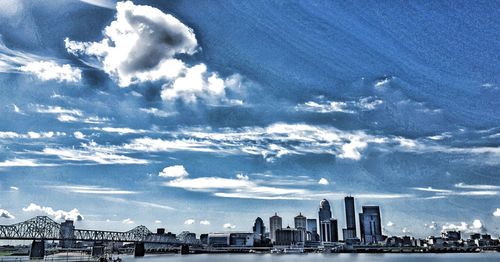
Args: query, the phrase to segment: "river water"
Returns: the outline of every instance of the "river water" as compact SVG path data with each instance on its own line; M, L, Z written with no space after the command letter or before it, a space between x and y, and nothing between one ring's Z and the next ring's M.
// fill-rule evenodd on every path
M339 262L362 261L368 261L373 262L382 261L384 262L411 261L452 261L456 262L483 261L500 261L500 252L489 252L487 253L459 253L437 254L415 254L413 253L407 254L320 254L313 253L307 254L289 254L285 255L269 254L207 254L185 255L177 255L173 254L165 255L150 255L140 258L135 258L131 256L121 257L126 261L132 261L155 262L164 261L175 262L179 261L188 262L205 262L214 261L218 262L233 261L243 262L250 261L257 261L261 262L270 261L284 261L288 262L293 261L310 262L333 261Z

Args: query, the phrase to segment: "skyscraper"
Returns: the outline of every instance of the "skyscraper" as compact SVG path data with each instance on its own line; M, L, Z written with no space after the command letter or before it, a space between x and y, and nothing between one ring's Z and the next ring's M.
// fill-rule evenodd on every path
M253 227L253 231L255 235L255 237L259 239L263 239L263 237L265 233L265 228L263 220L259 217L256 218L258 219L256 219Z
M325 242L331 242L331 224L330 220L332 216L329 202L325 199L321 200L318 214L320 229L320 241Z
M339 238L338 231L338 223L337 219L333 218L331 218L330 221L331 237L330 242L338 242Z
M346 224L346 229L343 230L343 236L344 240L348 239L352 239L357 237L356 226L355 215L355 211L354 198L351 196L346 196L344 200L345 204Z
M315 219L307 219L307 240L310 241L318 241L319 239L317 227L318 227L317 220Z
M271 217L270 218L270 237L272 242L275 242L276 240L276 230L278 229L282 229L282 218L275 213L275 215Z
M300 213L294 219L295 228L298 229L304 229L304 231L307 227L307 218Z
M361 241L367 244L376 243L383 240L381 222L381 218L379 206L363 206L362 208L363 212L359 214L360 224L361 237Z

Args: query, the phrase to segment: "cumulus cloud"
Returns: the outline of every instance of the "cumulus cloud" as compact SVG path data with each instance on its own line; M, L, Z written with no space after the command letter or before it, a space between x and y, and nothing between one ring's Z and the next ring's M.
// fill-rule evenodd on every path
M475 219L470 226L467 222L462 222L458 224L450 223L446 223L446 224L442 226L442 232L453 230L455 231L459 231L467 233L482 233L486 232L486 230L483 225L481 221L479 219Z
M329 183L329 181L327 179L323 178L321 178L318 182L318 184L323 185L328 185Z
M160 220L155 220L154 223L156 224L160 224L163 222Z
M42 81L55 80L59 82L78 83L81 79L81 71L79 68L75 68L68 64L60 65L53 61L37 61L35 62L31 62L23 66L19 67L20 71L33 74Z
M4 209L0 209L0 218L13 219L16 217L14 216L8 211Z
M81 139L79 140L85 139L86 136L81 132L79 131L75 131L73 134L76 139Z
M19 138L27 139L44 139L51 138L59 136L65 136L66 134L67 133L61 132L55 132L51 131L43 132L38 132L30 131L24 134L8 131L0 131L0 139L21 139Z
M184 221L184 224L187 225L191 225L195 223L195 220L193 219L188 219Z
M393 222L389 221L390 222L387 222L386 226L389 227L393 227L395 224Z
M199 50L197 41L193 30L173 16L153 7L144 5L134 5L131 1L116 3L116 19L103 30L103 39L99 42L79 42L66 39L65 44L68 52L81 57L95 57L103 70L118 82L119 86L126 87L132 84L161 80L166 82L162 88L161 97L165 100L175 100L179 98L187 102L195 102L199 98L207 99L224 97L226 87L234 87L232 78L224 79L220 78L217 73L209 73L205 64L201 63L191 67L178 58L178 54L192 55Z
M210 225L210 222L207 220L203 220L199 222L201 223L199 224L204 225Z
M230 223L225 223L223 226L223 228L228 229L235 229L236 227L237 226Z
M180 165L175 165L173 166L165 167L159 174L160 177L177 178L181 178L185 177L189 175L184 166Z
M500 217L500 208L497 208L496 211L493 212L493 216L498 217Z
M25 212L29 212L43 214L53 217L56 220L67 220L80 221L84 219L84 218L76 208L73 209L69 211L60 210L56 210L52 209L54 208L41 206L33 203L29 203L31 204L29 206L22 209Z

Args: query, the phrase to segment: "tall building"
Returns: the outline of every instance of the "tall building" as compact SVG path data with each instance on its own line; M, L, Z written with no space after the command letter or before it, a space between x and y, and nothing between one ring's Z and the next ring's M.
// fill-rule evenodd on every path
M338 228L338 221L337 219L331 218L330 221L331 237L330 242L337 242L339 241Z
M270 218L270 238L272 242L275 242L276 240L276 230L281 229L282 229L282 218L275 213L275 215L271 217Z
M299 229L292 229L288 226L287 228L281 229L277 229L275 233L276 235L276 239L275 244L278 245L293 245L303 243L305 238L304 233L306 231Z
M357 238L356 225L355 213L355 209L354 198L351 196L346 196L344 200L345 205L346 223L346 227L343 231L343 238L344 240Z
M361 241L367 244L373 243L377 243L383 240L381 223L381 219L380 210L379 206L363 206L362 209L363 212L359 214L360 224L361 237Z
M256 238L259 239L263 239L263 238L265 234L265 226L263 220L259 217L256 218L253 228L253 233L254 233Z
M307 240L310 241L319 241L318 230L317 231L318 226L317 221L316 219L307 219Z
M329 202L325 199L322 199L320 203L318 215L320 228L320 241L325 242L331 242L331 222L330 220L332 216Z
M307 218L300 213L294 219L295 228L298 229L304 229L304 231L307 227Z

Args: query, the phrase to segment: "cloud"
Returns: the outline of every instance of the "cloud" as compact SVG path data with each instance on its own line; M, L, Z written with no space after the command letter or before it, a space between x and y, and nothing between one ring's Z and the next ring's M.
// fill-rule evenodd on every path
M76 139L81 139L79 140L85 139L86 136L81 132L79 131L75 131L73 134Z
M493 212L493 216L498 217L500 217L500 208L497 208L496 211Z
M395 224L393 222L389 221L390 222L387 222L386 226L389 227L393 227Z
M492 185L473 185L462 183L457 183L459 184L455 184L456 189L457 188L466 189L485 190L500 190L500 186Z
M35 105L33 110L37 113L44 114L53 114L57 115L57 120L61 122L78 122L90 124L101 124L109 121L110 119L97 116L86 116L81 110L77 109L72 109L64 108L59 106L55 106Z
M82 143L79 149L75 148L47 148L43 149L42 154L47 155L51 155L56 156L63 160L69 161L80 162L87 162L101 164L105 165L118 164L146 164L150 162L148 160L140 159L135 158L123 155L116 154L114 150L104 147L98 146L94 141L89 143Z
M156 224L160 224L163 222L160 220L155 220L154 223Z
M55 80L59 82L78 83L81 79L81 71L79 68L75 68L68 64L60 65L53 61L39 61L35 62L31 62L23 66L19 67L19 71L30 73L34 75L42 81Z
M137 129L133 129L125 127L120 128L112 127L103 127L101 128L96 128L94 129L99 130L110 133L117 133L121 135L128 134L139 134L147 132L145 131L147 130Z
M317 113L332 113L336 112L353 114L362 111L367 111L376 109L379 105L384 104L382 100L371 97L367 97L361 98L356 101L332 101L324 100L323 97L320 97L320 101L310 101L300 104L295 107L296 111L310 112Z
M76 208L73 209L69 211L59 210L56 211L52 209L54 208L49 207L45 207L32 203L27 207L22 209L25 212L31 212L44 214L52 217L56 220L65 220L82 221L84 218Z
M442 226L442 232L454 230L455 231L460 231L466 233L482 233L486 232L486 230L483 225L481 221L479 219L475 219L470 225L465 222L461 222L460 224L446 223L446 224Z
M195 220L193 219L188 219L184 221L184 224L187 225L191 225L195 223Z
M198 98L207 99L221 98L225 97L225 89L237 87L234 82L235 76L224 79L220 78L217 73L209 73L205 64L201 63L190 67L179 59L179 55L192 55L198 51L198 44L193 30L171 15L167 14L156 8L144 5L134 5L131 1L116 3L116 18L103 30L103 39L99 42L79 42L66 39L65 44L67 51L72 54L84 58L94 58L98 60L98 65L91 61L87 61L90 65L101 67L109 75L117 81L119 86L124 87L134 84L156 81L167 81L162 87L161 97L165 100L170 101L180 99L190 103L195 102Z
M47 187L52 188L61 191L75 193L84 194L107 195L118 195L137 194L138 192L113 188L104 187L98 186L76 185L62 185L60 186L49 186Z
M102 199L108 201L117 203L121 203L127 206L130 206L131 204L143 207L143 208L147 208L160 209L167 210L171 211L176 209L174 208L166 205L149 202L143 201L139 201L122 198L107 196L103 197L102 198Z
M116 5L116 3L112 0L80 0L80 1L88 4L105 8L110 9L114 9Z
M203 220L199 222L201 223L199 224L204 225L210 225L210 222L207 220Z
M321 178L318 182L318 184L323 185L328 185L329 183L329 181L327 179L323 178Z
M123 222L121 223L126 224L134 224L135 223L132 219L128 218L125 219L121 221Z
M14 191L19 191L19 188L14 186L11 186L10 189Z
M230 223L227 223L223 225L223 228L228 229L235 229L236 227L237 226Z
M180 165L175 165L173 166L165 167L159 174L160 177L177 178L181 178L185 177L189 175L187 171L185 170L184 166Z
M4 209L0 209L0 218L13 219L16 217L14 216L8 211Z
M430 187L413 187L412 189L420 191L429 192L447 193L449 193L453 192L452 190L442 189L437 189Z
M49 166L53 166L56 164L39 163L38 160L34 159L21 159L15 158L17 159L10 160L6 160L2 162L0 162L0 167L30 167Z
M157 117L161 117L164 118L172 116L178 114L175 112L169 112L165 111L155 108L140 108L139 110L143 112Z
M60 136L64 136L67 134L63 132L55 132L51 131L45 132L38 132L30 131L25 134L18 133L9 131L0 131L0 139L46 139L55 137Z

